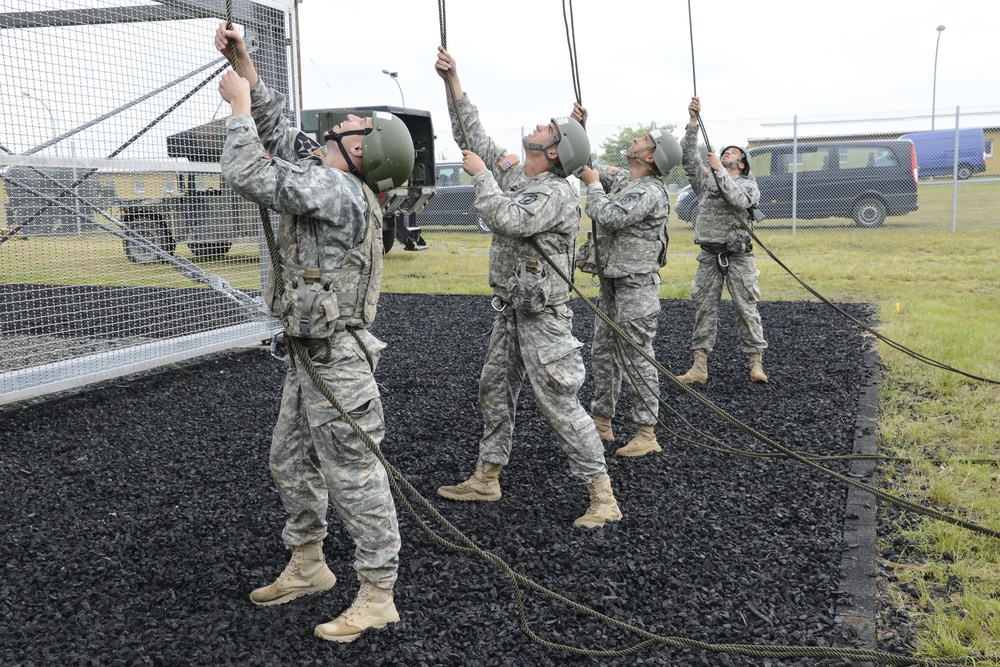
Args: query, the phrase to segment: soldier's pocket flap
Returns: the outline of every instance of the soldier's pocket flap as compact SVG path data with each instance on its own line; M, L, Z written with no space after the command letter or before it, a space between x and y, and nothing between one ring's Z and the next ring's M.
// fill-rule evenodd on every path
M542 347L538 349L538 357L540 362L544 364L550 364L558 361L571 354L575 353L582 347L582 343L574 337L572 345L565 345L559 344Z

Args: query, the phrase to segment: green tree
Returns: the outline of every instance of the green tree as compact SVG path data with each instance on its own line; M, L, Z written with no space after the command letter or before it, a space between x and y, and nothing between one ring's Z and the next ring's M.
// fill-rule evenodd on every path
M654 129L672 133L676 125L657 125L653 122L646 126L641 125L636 128L628 127L620 130L618 134L607 138L601 145L601 153L594 159L600 164L614 166L624 169L628 168L627 160L622 153L629 149L634 139L644 136ZM666 185L675 184L679 187L689 184L682 168L678 166L665 176L660 177Z

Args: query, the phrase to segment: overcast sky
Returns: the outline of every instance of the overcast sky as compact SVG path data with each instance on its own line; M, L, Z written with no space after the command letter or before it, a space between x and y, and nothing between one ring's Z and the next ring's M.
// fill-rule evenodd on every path
M835 3L805 3L788 0L691 0L694 53L694 78L687 2L678 0L577 0L573 4L580 88L593 125L685 124L687 104L697 85L707 128L717 119L836 116L882 113L930 113L932 99L937 26L944 25L937 62L936 114L1000 106L1000 75L994 49L1000 5L997 0L840 0ZM440 150L454 157L457 153L447 127L444 86L432 69L440 34L437 3L429 0L384 0L369 6L379 11L365 20L361 5L321 0L304 0L299 6L304 109L401 103L400 89L382 70L396 71L406 106L431 111ZM446 15L448 48L457 59L463 87L480 109L486 128L520 128L568 113L575 98L561 0L505 0L501 3L451 0ZM360 17L356 27L344 28L352 14Z

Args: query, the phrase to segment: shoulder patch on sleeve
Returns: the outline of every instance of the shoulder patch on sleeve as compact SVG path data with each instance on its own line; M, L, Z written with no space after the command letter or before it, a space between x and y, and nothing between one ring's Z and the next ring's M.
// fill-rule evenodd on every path
M301 159L310 155L317 155L322 158L324 155L321 146L313 139L303 132L299 132L296 136L295 141L295 152Z
M635 192L629 192L615 202L619 207L625 210L630 210L640 201L642 194Z
M520 193L514 195L514 203L532 215L536 213L547 201L550 195L550 188L542 186L536 186L524 192Z
M621 170L617 167L613 166L608 166L605 170L605 174L609 176L614 176Z
M511 153L498 160L497 165L501 170L505 172L518 164L519 164L519 158L516 154Z

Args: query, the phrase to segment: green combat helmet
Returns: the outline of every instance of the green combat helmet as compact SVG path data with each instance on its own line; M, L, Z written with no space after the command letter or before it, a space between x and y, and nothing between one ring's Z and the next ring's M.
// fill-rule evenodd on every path
M586 131L578 121L569 117L551 118L551 123L557 127L558 134L544 144L540 144L523 140L523 146L527 149L541 151L556 175L564 177L573 173L588 163L590 159L590 143ZM547 154L547 149L554 144L558 144L556 148L559 162L555 163Z
M334 141L338 146L351 174L362 180L377 194L387 191L408 181L411 176L415 162L414 144L410 132L402 120L389 112L381 111L374 111L372 117L372 127L338 132L336 128L332 128L324 134L324 141ZM361 146L363 174L358 169L342 142L343 136L364 135Z
M659 129L655 129L649 132L649 136L655 144L653 157L655 166L660 175L666 175L674 168L681 163L682 155L682 151L678 141L672 134L663 131Z
M415 163L414 145L409 130L401 119L390 113L376 110L372 115L373 129L362 141L362 157L365 183L377 194L401 185L410 179Z

